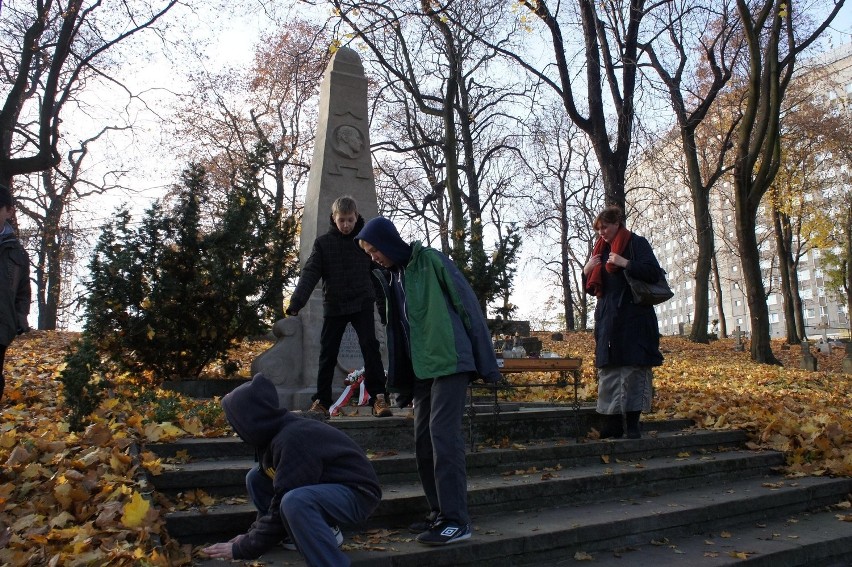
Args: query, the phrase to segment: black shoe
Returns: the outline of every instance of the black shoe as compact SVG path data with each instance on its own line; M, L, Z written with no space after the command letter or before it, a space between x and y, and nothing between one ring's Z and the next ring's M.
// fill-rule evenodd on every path
M622 414L605 415L606 422L600 433L600 439L620 439L624 433Z
M446 521L437 523L429 530L424 532L417 536L416 541L421 544L435 546L452 544L466 540L470 538L472 534L468 524L461 525Z
M438 513L437 511L431 511L422 521L417 521L409 525L409 532L415 534L420 534L429 530L433 527L437 519Z
M637 439L641 438L640 418L641 412L637 411L631 411L626 413L626 420L627 426L626 435L628 439Z

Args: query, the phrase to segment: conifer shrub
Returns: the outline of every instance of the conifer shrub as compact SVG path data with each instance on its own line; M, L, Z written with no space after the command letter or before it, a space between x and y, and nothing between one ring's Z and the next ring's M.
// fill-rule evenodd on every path
M260 179L266 150L260 146L250 157L230 187L215 187L216 200L205 168L192 164L182 175L182 184L175 189L171 205L157 201L145 213L141 223L135 224L126 209L120 210L102 232L90 261L89 295L86 300L86 328L98 348L110 362L126 370L148 375L154 382L198 377L206 366L215 362L234 369L226 354L240 340L268 329L281 306L273 303L282 294L270 284L277 261L290 266L287 273L296 273L295 224L292 217L284 218L265 202Z
M69 408L69 426L72 431L81 431L87 422L87 417L99 406L105 385L102 373L101 357L89 335L84 332L80 339L75 343L74 348L65 358L65 366L60 375L60 380L63 385L64 397Z

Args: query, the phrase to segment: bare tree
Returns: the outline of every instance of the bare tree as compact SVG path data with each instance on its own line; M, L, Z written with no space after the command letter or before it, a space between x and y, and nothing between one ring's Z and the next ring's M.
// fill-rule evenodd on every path
M409 195L400 198L410 214L435 213L433 218L422 217L428 231L437 223L437 236L446 250L467 274L483 306L497 294L496 284L506 256L486 252L488 209L511 182L511 163L518 151L516 137L518 121L511 111L512 105L525 96L526 86L506 78L492 48L484 48L477 38L493 34L501 26L506 6L499 0L482 1L462 0L447 3L420 1L401 2L382 0L370 2L331 0L339 19L369 49L369 61L382 77L377 83L376 115L372 122L387 139L375 143L384 176L382 183L400 181L409 184L416 168L422 169L417 186L396 185ZM407 175L393 173L402 162ZM381 152L399 153L382 158ZM496 249L501 249L504 243L499 240Z
M603 192L599 182L597 166L592 163L591 149L577 129L558 108L545 107L538 120L532 127L528 166L532 184L536 191L527 228L544 243L532 255L533 260L542 265L560 290L566 330L579 330L588 328L590 310L589 297L582 288L581 270L591 255L596 235L592 227L593 220L603 201Z
M749 3L745 0L736 0L737 10L742 23L743 33L748 49L748 69L742 119L738 126L735 146L734 184L737 243L739 249L751 325L750 355L754 362L780 364L771 349L768 309L760 261L756 227L758 214L762 198L770 188L780 167L782 158L780 118L784 96L793 74L797 58L801 52L811 45L831 23L843 5L844 0L835 0L832 9L813 31L799 39L799 20L793 18L793 5L766 0Z
M62 159L57 145L61 135L62 113L66 105L89 79L96 77L110 82L108 54L120 44L143 30L157 31L155 26L171 8L177 4L177 0L146 1L106 6L99 2L87 5L81 0L69 0L65 3L58 0L4 3L0 8L3 13L0 35L0 63L3 67L5 100L0 111L0 182L10 186L13 176L48 170Z
M733 67L741 46L739 33L728 2L708 4L687 0L665 4L657 12L663 33L640 45L663 84L675 116L686 170L685 177L691 196L697 245L694 273L694 305L690 341L708 342L709 283L714 244L709 192L729 168L724 158L732 145L730 140L738 120L718 121L710 111L719 95L732 77ZM699 128L708 117L722 128L720 133L700 139L702 133L707 134L707 128Z
M216 73L196 73L194 91L186 97L180 110L178 136L186 159L205 164L220 187L231 187L246 161L260 143L267 149L263 187L277 224L282 227L298 218L302 207L301 201L310 168L310 159L317 119L317 100L323 73L330 57L330 38L321 27L293 18L282 31L261 39L256 48L253 65L246 69L223 69ZM274 267L270 291L278 295L272 302L278 307L277 318L284 318L284 288L293 275L284 259L282 250L282 261Z
M541 52L520 47L511 48L495 45L491 46L518 64L559 96L569 117L590 139L598 162L605 190L607 202L625 206L625 180L632 143L639 62L639 34L643 19L649 12L644 0L631 0L625 3L601 3L590 0L577 0L577 3L522 0L518 3L531 13L544 25L552 46L553 62L543 67L534 62ZM582 32L582 43L576 56L571 54L570 20L578 16ZM578 59L585 70L585 79L580 82L571 63ZM585 109L578 98L585 86ZM558 74L558 79L552 79L552 67ZM610 111L615 113L615 121L609 118Z
M73 274L76 253L83 233L74 227L74 216L84 201L90 197L127 189L122 182L128 172L120 164L98 174L88 169L88 163L91 159L91 148L113 132L130 130L132 126L112 126L102 128L98 133L80 142L78 147L69 149L64 160L54 167L36 174L22 176L17 198L18 209L34 227L34 240L30 245L36 252L33 259L38 309L38 330L55 330L63 314L73 306L67 286L69 276Z

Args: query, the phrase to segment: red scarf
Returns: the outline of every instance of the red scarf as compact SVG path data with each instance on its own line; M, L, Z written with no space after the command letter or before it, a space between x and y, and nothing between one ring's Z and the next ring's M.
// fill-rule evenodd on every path
M592 255L602 255L607 245L610 246L610 254L617 254L623 256L632 233L623 226L620 226L611 244L607 244L602 238L598 238L595 244ZM614 265L616 264L602 263L594 267L588 276L586 282L586 291L598 297L603 295L602 275L601 270L604 265L608 273L615 273L624 268Z

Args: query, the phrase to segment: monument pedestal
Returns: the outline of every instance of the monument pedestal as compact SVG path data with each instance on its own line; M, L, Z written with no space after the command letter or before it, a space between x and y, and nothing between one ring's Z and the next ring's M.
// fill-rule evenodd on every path
M328 230L332 203L340 196L349 195L357 201L359 214L367 220L379 215L370 148L367 96L367 81L359 54L350 48L340 47L332 57L325 72L320 91L319 114L300 234L300 263L303 268L311 253L315 239ZM263 372L278 388L280 404L290 409L305 410L311 406L311 396L315 393L323 318L322 291L318 285L298 316L277 321L273 329L278 342L253 362L252 373ZM363 367L363 360L355 333L349 327L342 342L332 395L335 400L343 388L342 379L352 371ZM381 346L383 361L387 365L386 342L383 327L377 324L377 336Z

